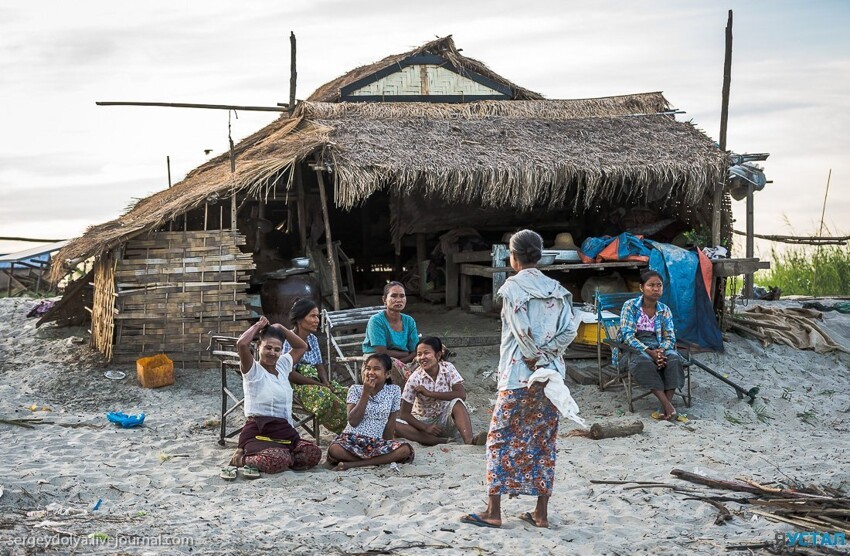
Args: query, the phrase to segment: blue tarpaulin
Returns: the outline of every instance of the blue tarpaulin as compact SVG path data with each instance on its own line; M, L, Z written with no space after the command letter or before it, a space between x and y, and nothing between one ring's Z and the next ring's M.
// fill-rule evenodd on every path
M660 301L669 306L673 315L677 340L715 351L723 351L722 335L715 318L713 308L705 287L699 265L699 258L696 253L671 245L642 239L632 234L624 233L616 237L588 238L582 243L582 251L587 257L595 258L615 242L617 258L623 260L630 256L640 256L649 257L649 268L661 274L664 284L664 292ZM610 252L605 255L610 260L608 256L614 254Z

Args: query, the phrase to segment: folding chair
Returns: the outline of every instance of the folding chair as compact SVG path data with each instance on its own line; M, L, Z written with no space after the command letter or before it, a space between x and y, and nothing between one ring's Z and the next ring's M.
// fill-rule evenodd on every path
M332 378L335 366L343 366L348 372L353 383L358 383L358 364L363 361L362 344L365 338L365 332L369 319L374 315L384 310L384 305L334 311L322 310L322 329L327 339L327 361L329 373Z
M227 429L227 421L229 416L245 404L243 399L229 389L227 376L231 372L235 372L241 381L240 361L236 348L237 337L212 335L209 349L212 355L220 359L221 385L220 389L221 397L220 426L218 443L224 447L226 438L232 438L240 433L244 425L229 431ZM302 428L319 443L320 435L319 422L317 416L304 408L297 396L293 392L293 399L292 410L294 423L292 424L295 429ZM251 349L256 355L257 349Z
M625 302L639 296L640 292L614 293L605 294L597 291L595 295L595 302L597 314L597 356L599 383L600 390L604 390L613 384L620 383L624 386L628 402L630 412L634 412L634 402L650 395L652 391L647 391L637 395L633 395L635 384L628 363L630 357L642 355L639 351L622 341L620 334L620 313ZM677 391L674 395L679 395L683 400L686 406L690 408L692 399L691 392L690 365L691 366L690 352L686 351L682 361L686 384L686 392ZM620 350L620 357L624 358L624 364L617 368L612 364L613 358L603 368L602 359L602 344L607 345L612 352L616 349ZM679 350L681 356L683 350Z

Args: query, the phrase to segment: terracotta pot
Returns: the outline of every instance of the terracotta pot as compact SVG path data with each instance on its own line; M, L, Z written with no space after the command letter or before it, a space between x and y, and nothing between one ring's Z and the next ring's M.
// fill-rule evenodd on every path
M261 289L261 301L263 312L271 323L278 323L288 327L292 327L288 315L291 308L298 298L310 298L321 308L321 294L319 281L311 274L297 274L288 277L267 279Z

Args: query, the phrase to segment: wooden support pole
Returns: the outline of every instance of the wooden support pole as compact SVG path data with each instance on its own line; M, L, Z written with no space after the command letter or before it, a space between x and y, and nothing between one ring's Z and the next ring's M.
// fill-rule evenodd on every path
M307 215L305 194L305 190L303 180L303 167L299 164L294 166L293 170L295 174L296 199L298 226L300 244L303 255L307 256Z
M296 38L292 30L290 34L291 54L290 77L289 114L292 115L294 111L296 102L296 84L297 80L296 59Z
M747 186L746 205L746 237L745 258L754 258L754 200L753 198L754 190L753 186L750 182ZM752 299L753 293L753 273L748 273L744 275L744 288L743 297L747 299Z
M725 45L724 68L722 91L722 100L720 126L719 146L722 151L727 151L727 133L728 113L731 79L732 45L733 37L732 31L733 21L733 11L729 9L727 24L725 32ZM720 183L715 185L713 204L712 233L712 245L719 245L721 240L721 208L724 188L727 176L723 175Z
M416 249L417 273L419 276L419 293L420 297L424 298L426 291L427 273L427 269L424 264L428 258L427 256L426 237L424 233L416 233Z
M338 277L337 259L331 233L327 197L324 180L323 172L317 161L315 169L319 191L325 230L325 237L331 274L333 307L335 311L340 310L340 301Z
M235 168L235 160L234 143L232 139L231 128L230 114L228 114L228 129L229 151L231 179L234 180ZM233 183L231 199L231 230L238 230L237 221L237 212L236 195L235 180Z
M450 308L458 306L459 298L459 264L454 261L454 253L448 253L445 255L446 263L446 306Z

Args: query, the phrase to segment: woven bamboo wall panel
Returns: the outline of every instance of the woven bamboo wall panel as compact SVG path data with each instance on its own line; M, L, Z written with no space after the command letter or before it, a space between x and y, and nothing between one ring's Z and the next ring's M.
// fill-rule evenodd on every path
M115 262L112 252L110 252L96 261L93 271L93 280L94 284L91 317L91 345L100 351L107 360L111 360L113 355L113 345L115 306L115 289L114 270Z
M493 95L503 96L500 92L439 66L433 65L411 65L351 93L352 96L361 96L382 95L386 96L415 95Z
M228 230L189 232L159 232L128 242L115 268L115 281L117 285L115 322L116 328L114 355L116 360L130 362L142 356L165 353L174 361L188 366L207 367L214 365L208 354L209 334L239 335L245 328L250 312L246 307L246 290L254 265L252 256L241 252L238 246L246 244L244 235Z

